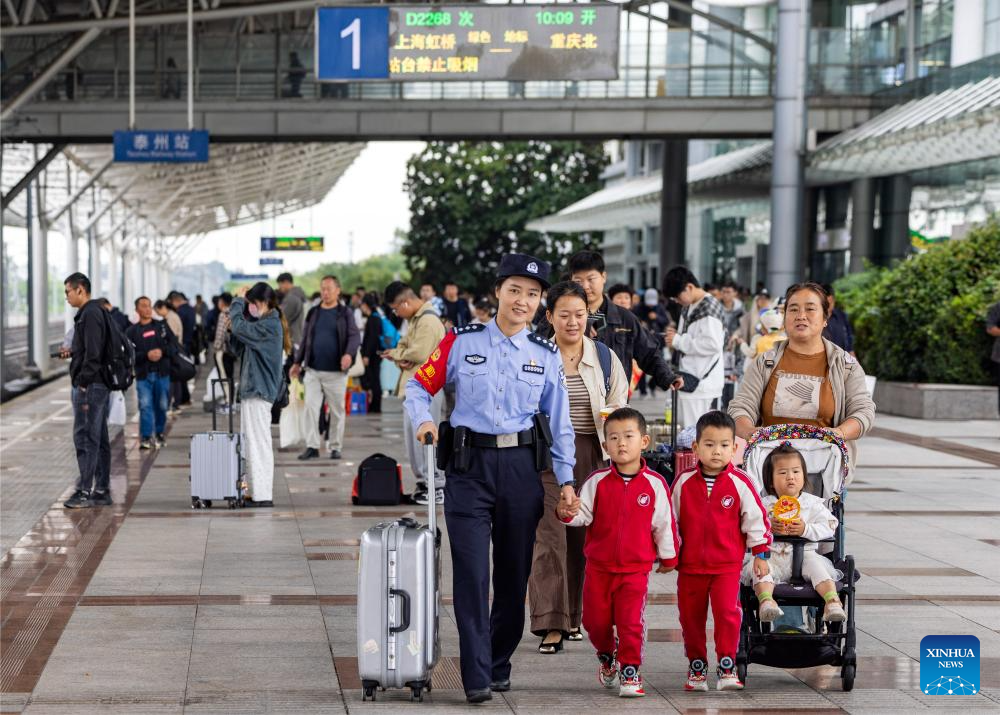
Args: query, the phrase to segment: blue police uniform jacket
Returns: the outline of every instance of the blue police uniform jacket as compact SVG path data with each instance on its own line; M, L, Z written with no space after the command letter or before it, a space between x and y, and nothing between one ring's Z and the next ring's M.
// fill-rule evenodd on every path
M548 415L554 442L552 446L553 470L559 485L572 483L575 460L574 432L569 419L569 403L562 361L555 343L524 330L510 337L505 336L493 320L484 325L476 324L454 329L448 333L428 359L406 384L404 406L414 427L432 420L430 409L432 396L449 383L456 386L455 408L449 420L454 427L465 427L477 433L499 435L519 432L532 428L534 413L541 412Z

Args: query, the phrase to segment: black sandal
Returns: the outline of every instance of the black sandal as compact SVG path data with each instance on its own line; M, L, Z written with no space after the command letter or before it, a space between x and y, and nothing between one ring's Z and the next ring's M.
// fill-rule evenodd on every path
M569 630L567 637L566 635L566 640L573 642L583 641L584 637L580 628L578 627Z
M561 652L563 649L563 644L564 638L561 632L559 632L560 637L558 641L550 642L545 641L549 634L546 634L543 638L538 648L538 652L542 654L555 654Z

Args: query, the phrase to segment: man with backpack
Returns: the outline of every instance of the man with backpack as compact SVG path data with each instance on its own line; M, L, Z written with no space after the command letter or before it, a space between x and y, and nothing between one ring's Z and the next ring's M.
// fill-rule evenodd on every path
M78 311L74 319L74 331L70 355L70 370L74 419L74 444L80 473L76 483L76 492L63 504L67 508L84 508L111 504L110 483L110 447L107 421L109 409L110 388L105 382L106 347L111 329L117 330L99 301L91 298L91 283L85 275L77 271L64 280L66 301Z
M402 370L397 389L397 395L405 399L405 385L437 347L445 335L445 328L430 302L418 297L410 286L400 281L396 281L386 286L384 298L391 310L398 316L408 321L407 331L395 348L386 350L382 354L382 358L392 360ZM413 494L413 500L419 504L427 504L430 498L428 481L433 477L435 489L434 498L439 505L444 503L444 473L437 470L434 475L428 475L425 468L422 447L417 440L411 421L403 417L404 439L407 445L409 460L416 479L416 489ZM443 390L434 395L431 405L431 412L435 425L440 421L444 394Z

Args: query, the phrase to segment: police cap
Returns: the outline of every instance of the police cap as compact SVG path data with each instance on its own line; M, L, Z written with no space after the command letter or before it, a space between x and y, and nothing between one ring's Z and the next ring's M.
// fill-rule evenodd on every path
M551 270L550 263L526 254L511 253L503 255L497 271L497 278L502 279L513 276L527 277L538 281L546 291L550 287L549 276Z

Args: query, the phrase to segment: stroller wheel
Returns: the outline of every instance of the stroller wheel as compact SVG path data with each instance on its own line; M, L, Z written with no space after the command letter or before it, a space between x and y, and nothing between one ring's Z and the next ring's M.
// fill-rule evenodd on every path
M747 664L738 662L736 667L739 680L745 684L747 677Z
M844 692L849 692L853 690L856 672L856 666L852 663L843 666L841 675L842 679L842 688Z

